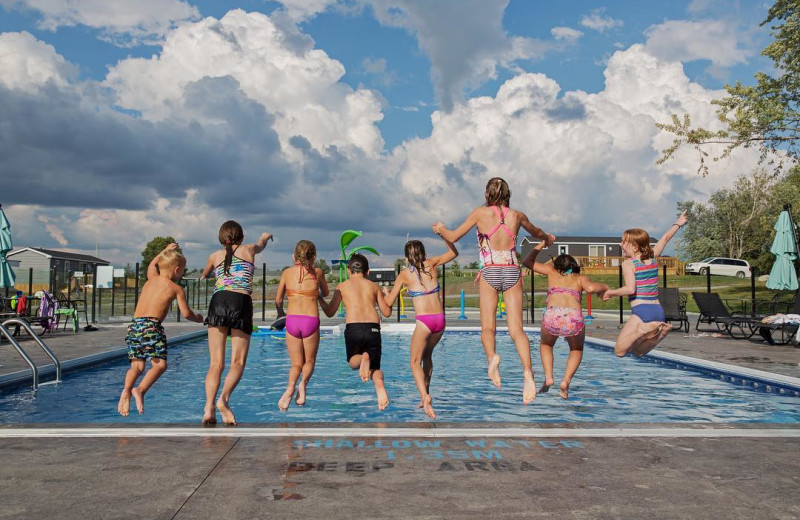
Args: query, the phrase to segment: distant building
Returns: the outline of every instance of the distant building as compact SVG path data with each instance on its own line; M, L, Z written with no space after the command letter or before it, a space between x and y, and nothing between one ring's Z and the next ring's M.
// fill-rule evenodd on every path
M561 254L568 254L574 257L621 257L620 236L609 237L605 236L598 237L584 236L558 236L556 242L545 248L539 253L538 261L544 262ZM539 243L539 240L528 237L524 237L521 242L521 253L523 258L529 253L532 247Z
M26 247L12 251L6 256L11 260L18 262L18 266L14 267L18 285L25 286L29 277L30 269L33 269L33 278L32 282L38 284L50 279L51 273L54 269L56 274L55 281L55 288L66 287L74 273L92 273L96 266L109 266L110 262L94 256L50 249Z

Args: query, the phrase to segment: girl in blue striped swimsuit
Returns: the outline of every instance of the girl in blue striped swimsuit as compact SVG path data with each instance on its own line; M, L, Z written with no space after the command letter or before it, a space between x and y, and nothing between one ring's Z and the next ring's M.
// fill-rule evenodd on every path
M656 260L672 237L687 221L685 210L670 228L659 240L654 247L650 247L650 236L645 230L637 228L629 229L624 232L620 243L623 253L627 258L622 265L625 284L618 289L605 292L602 300L606 301L613 297L628 296L631 307L631 316L620 333L615 344L615 354L623 358L629 351L640 357L652 350L667 334L672 327L664 322L665 314L658 300L658 264Z

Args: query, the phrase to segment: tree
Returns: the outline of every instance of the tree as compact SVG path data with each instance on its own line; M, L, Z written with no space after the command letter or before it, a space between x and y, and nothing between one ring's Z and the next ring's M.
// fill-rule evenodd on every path
M477 261L473 261L466 267L469 269L477 269L479 268L479 264Z
M176 241L171 235L166 237L155 237L146 244L145 248L141 251L142 261L140 267L139 275L141 280L145 281L147 277L147 269L150 263L156 255L157 255L168 245ZM179 247L178 251L181 251Z
M689 262L712 256L734 257L747 260L762 273L767 272L774 260L774 256L768 252L774 236L773 227L784 204L788 202L800 209L800 168L794 167L784 176L777 178L762 169L757 169L748 176L743 175L738 178L732 188L725 188L713 193L705 205L691 201L678 203L679 210L686 209L689 220L677 242L677 249L680 257Z
M318 259L315 265L315 267L319 268L322 270L323 274L327 275L331 270L331 268L324 259Z
M719 107L717 111L718 117L726 128L718 131L692 127L690 115L686 114L681 118L673 113L671 123L657 123L657 127L675 134L674 144L665 150L657 162L661 164L672 157L684 145L692 145L700 153L700 165L697 172L708 175L708 167L704 160L711 155L702 148L708 145L723 145L722 152L711 157L713 161L728 157L735 148L756 146L760 149L762 162L771 155L771 163L775 158L770 152L782 151L793 163L798 157L798 140L800 136L800 115L798 104L800 97L800 61L797 56L800 45L800 0L777 0L769 10L767 17L759 26L774 23L770 28L774 39L761 53L771 59L780 75L776 78L760 71L755 76L756 82L755 86L744 86L738 80L734 86L726 85L727 96L711 102ZM781 170L785 160L779 153L777 157L777 171Z

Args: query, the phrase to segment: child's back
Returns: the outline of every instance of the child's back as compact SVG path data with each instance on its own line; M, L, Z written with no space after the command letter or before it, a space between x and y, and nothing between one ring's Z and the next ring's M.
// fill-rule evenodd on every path
M149 317L157 319L159 321L163 321L169 310L170 305L178 297L178 291L183 291L182 287L174 282L166 276L157 276L148 280L143 287L134 314L134 318L145 317Z
M346 311L346 323L376 323L381 321L375 306L379 304L379 298L382 298L381 291L379 285L360 274L356 274L346 281L341 283L337 288L341 295L342 302Z

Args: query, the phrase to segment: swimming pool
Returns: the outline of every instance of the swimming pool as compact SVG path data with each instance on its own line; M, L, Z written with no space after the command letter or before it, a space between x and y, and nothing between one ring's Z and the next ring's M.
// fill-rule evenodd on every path
M502 357L503 389L495 389L486 378L486 362L477 332L447 332L434 353L435 368L431 390L439 422L582 423L800 423L800 399L791 393L763 392L764 386L733 384L724 376L676 367L675 363L631 358L618 359L605 347L593 345L588 340L583 362L570 389L570 401L561 400L555 387L528 406L521 405L522 374L514 346L508 334L498 333L498 351ZM279 337L254 337L244 376L233 397L232 406L240 423L332 422L399 423L429 420L416 406L419 400L408 366L410 334L384 333L383 367L391 403L383 413L377 409L373 383L362 383L345 362L344 339L342 335L324 334L305 407L291 406L287 413L278 411L277 402L285 389L288 366L284 340ZM148 394L145 413L142 417L133 410L129 418L122 418L115 412L127 363L124 359L65 376L63 384L42 386L35 392L23 387L0 395L0 424L63 423L121 423L125 424L198 423L202 416L208 357L206 339L197 339L170 349L169 369ZM555 348L556 382L563 371L567 350L565 343ZM538 358L538 335L531 334L537 386L544 380Z

